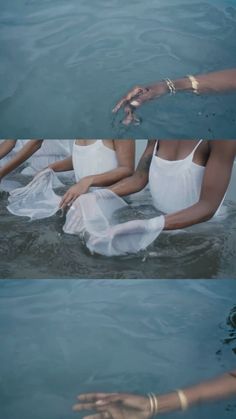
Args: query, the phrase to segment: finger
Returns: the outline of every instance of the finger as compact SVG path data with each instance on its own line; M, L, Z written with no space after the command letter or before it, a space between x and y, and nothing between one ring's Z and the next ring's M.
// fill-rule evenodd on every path
M112 419L112 417L110 413L108 412L102 412L100 413L84 417L83 419Z
M84 403L76 404L73 406L73 410L77 412L82 411L87 411L96 410L96 403L92 402L94 403Z
M68 193L63 199L62 205L61 208L65 208L66 206L70 206L71 204L72 202L73 204L74 196L70 193Z
M146 88L143 88L139 86L138 86L134 88L126 95L119 101L113 109L112 112L114 113L118 112L121 107L125 105L124 104L130 101L136 96L146 91Z
M86 394L83 394L78 396L78 400L80 400L82 402L95 402L99 400L107 397L111 395L112 394L104 393L90 393Z
M139 107L144 103L150 100L154 99L153 94L150 89L150 91L148 91L147 90L141 94L136 98L135 99L130 101L130 105L134 107L134 108L138 108ZM157 98L158 96L154 97Z

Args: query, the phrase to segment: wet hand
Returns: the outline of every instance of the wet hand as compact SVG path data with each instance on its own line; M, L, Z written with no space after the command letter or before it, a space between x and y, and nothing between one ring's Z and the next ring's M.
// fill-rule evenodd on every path
M93 394L82 395L78 397L80 403L75 405L72 409L76 412L87 411L94 411L97 413L87 416L85 416L84 419L147 419L151 418L151 414L150 403L148 397L144 397L140 396L125 394L104 394L97 393Z
M88 192L91 185L92 181L90 177L88 177L81 180L75 185L70 188L63 197L61 201L60 206L61 209L65 209L66 207L70 207L77 198L83 194L87 193Z
M128 114L132 111L131 113L135 113L133 111L144 103L150 100L156 99L164 95L168 92L168 87L164 81L156 84L144 87L137 86L132 89L118 102L112 111L113 113L117 113L121 108L124 108L125 113ZM129 122L126 115L123 122L127 125L133 121L131 117Z

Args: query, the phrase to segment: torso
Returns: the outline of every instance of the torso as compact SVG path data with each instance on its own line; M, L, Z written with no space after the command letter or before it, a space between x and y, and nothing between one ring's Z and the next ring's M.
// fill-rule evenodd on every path
M165 160L172 161L182 160L189 156L193 150L198 144L199 140L159 140L156 155L160 158ZM210 153L209 141L203 141L199 146L194 154L193 162L198 165L202 166L206 166Z

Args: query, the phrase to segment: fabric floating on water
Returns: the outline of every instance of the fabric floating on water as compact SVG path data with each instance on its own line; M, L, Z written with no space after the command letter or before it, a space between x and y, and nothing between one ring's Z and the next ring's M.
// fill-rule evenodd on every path
M59 205L61 200L60 196L56 195L53 189L53 183L56 182L56 176L51 169L45 169L45 170L37 174L31 182L27 186L20 188L14 190L10 192L9 201L7 208L12 214L19 216L24 216L28 217L32 220L43 219L54 215L59 209Z
M73 204L69 210L66 217L66 222L63 229L65 233L83 236L87 247L92 253L96 253L107 256L116 256L131 253L136 253L149 245L157 238L164 228L164 217L160 216L147 220L133 220L122 223L115 223L116 215L119 211L129 206L124 200L112 192L106 189L99 189L80 196ZM56 176L54 172L50 169L46 169L37 175L26 187L17 189L10 193L8 209L14 215L30 217L33 220L46 218L55 214L59 209L61 197L55 194L53 187Z

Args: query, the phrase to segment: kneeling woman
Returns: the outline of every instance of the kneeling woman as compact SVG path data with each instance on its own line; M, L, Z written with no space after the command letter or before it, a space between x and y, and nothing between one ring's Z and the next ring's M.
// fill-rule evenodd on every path
M62 199L61 204L61 209L71 205L81 195L87 193L91 187L104 187L109 186L123 179L132 175L134 171L135 153L135 140L75 140L73 147L73 152L72 156L62 161L59 161L49 166L55 172L74 170L76 181L77 183L69 189Z
M98 234L88 227L89 237L87 244L90 251L112 256L127 253L134 253L145 248L156 239L163 230L172 230L184 228L209 220L219 212L228 188L236 152L236 140L199 140L150 140L135 173L131 176L111 186L109 192L105 192L103 197L109 200L110 205L113 199L113 207L119 209L126 205L120 197L141 191L149 183L153 202L157 210L161 211L164 215L148 220L134 220L126 223L114 225L108 221L108 226L105 231ZM76 220L75 216L72 221L66 224L64 231L73 233L73 224ZM96 223L100 222L97 216ZM101 198L98 196L97 201Z

